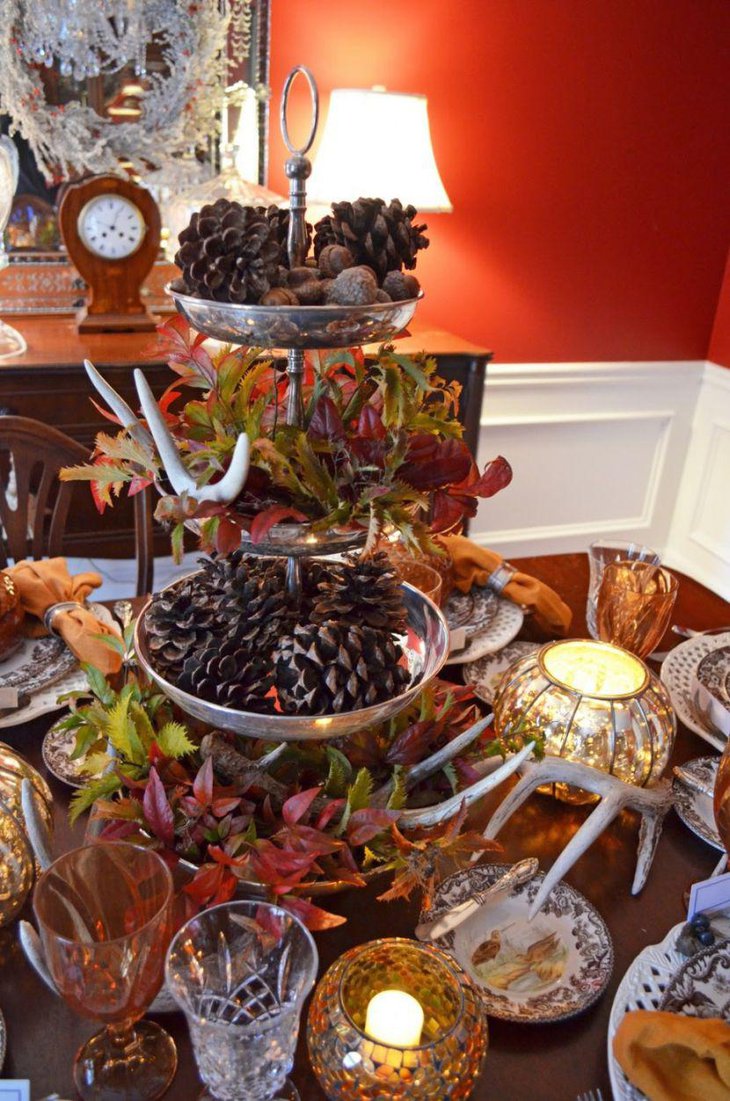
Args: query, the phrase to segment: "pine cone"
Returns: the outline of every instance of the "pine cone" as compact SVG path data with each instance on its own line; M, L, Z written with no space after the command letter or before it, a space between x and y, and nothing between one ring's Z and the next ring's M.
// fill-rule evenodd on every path
M332 213L316 223L314 242L315 257L319 263L321 254L330 244L344 245L351 253L355 265L367 265L374 270L380 285L389 271L416 267L416 253L430 243L423 233L425 225L414 225L412 220L417 212L413 206L403 207L398 199L386 205L381 198L361 198L353 202L332 203Z
M280 705L285 713L316 715L347 712L364 708L402 694L409 681L409 671L398 663L403 651L387 632L374 630L368 627L347 626L329 622L319 625L298 624L290 636L283 639L274 655L276 682Z
M287 634L291 626L293 615L288 602L285 584L285 568L280 560L263 560L250 557L237 570L231 571L221 588L220 611L223 621L231 624L226 637L235 640L239 648L244 647L253 653L268 656L282 635Z
M319 581L311 615L312 622L319 623L330 621L369 627L387 632L404 633L407 623L407 616L400 582L386 554L382 551L368 558L348 557L343 566L332 566L329 574Z
M272 205L267 208L261 207L255 208L258 213L264 215L272 229L279 251L279 263L285 267L289 267L287 242L290 213L288 209ZM312 240L312 227L310 223L306 223L307 237L305 255L309 252Z
M235 710L263 713L273 711L273 699L266 696L273 684L271 664L267 656L262 654L252 654L246 647L241 647L235 638L229 638L223 642L215 641L198 649L185 660L179 684L186 691L201 698Z
M197 578L187 578L177 585L156 596L145 614L145 625L148 647L154 667L167 680L176 683L180 675L185 659L196 649L209 643L220 626L218 607L210 585Z
M270 288L278 283L279 249L276 238L277 228L259 208L245 207L234 201L219 199L213 204L209 204L193 215L189 226L179 234L180 247L174 260L182 272L182 282L188 292L198 297L225 302L256 303Z

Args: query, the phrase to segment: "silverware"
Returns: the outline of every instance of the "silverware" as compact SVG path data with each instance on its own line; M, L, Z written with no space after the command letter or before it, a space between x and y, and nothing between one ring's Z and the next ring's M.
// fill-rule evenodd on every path
M692 773L684 766L679 765L673 768L674 775L680 780L682 784L692 791L712 799L714 795L714 783L712 786L700 779Z
M133 617L133 606L129 600L116 600L113 605L113 612L121 624L123 629L126 629L132 621Z
M602 1089L598 1088L595 1090L591 1090L581 1093L577 1096L576 1101L603 1101Z
M676 624L671 627L672 632L684 638L691 638L701 636L719 634L730 632L730 626L710 628L702 630L698 630Z
M473 897L455 907L435 920L420 923L415 930L416 937L421 940L435 940L454 929L498 894L509 891L533 878L539 868L538 858L527 858L515 864L484 891L475 892Z

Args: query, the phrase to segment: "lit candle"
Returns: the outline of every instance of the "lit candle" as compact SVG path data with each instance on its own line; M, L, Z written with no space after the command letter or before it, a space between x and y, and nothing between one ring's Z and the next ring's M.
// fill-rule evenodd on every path
M404 991L396 990L384 990L373 996L367 1007L365 1031L368 1036L382 1044L394 1047L411 1047L420 1045L424 1021L424 1012L418 1000Z
M611 644L589 640L567 640L555 644L546 650L543 661L545 670L552 679L568 688L590 696L605 699L634 695L645 687L648 677L646 668L640 660L633 655Z

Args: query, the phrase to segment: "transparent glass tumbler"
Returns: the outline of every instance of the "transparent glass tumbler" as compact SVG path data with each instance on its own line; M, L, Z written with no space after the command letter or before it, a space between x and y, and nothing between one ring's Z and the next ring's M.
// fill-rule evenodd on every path
M295 1099L299 1096L287 1076L293 1064L303 1003L315 981L319 957L311 935L301 922L289 912L268 903L253 901L234 901L214 907L185 923L170 946L166 964L167 988L186 1016L199 1073L208 1091L206 1096L217 1101L272 1101L280 1098Z
M627 561L607 564L598 594L596 613L597 625L600 639L625 649L641 658L647 657L660 642L669 624L678 589L678 579L665 568L638 561Z
M590 544L588 552L590 577L586 614L588 630L591 637L598 640L597 607L598 595L606 565L620 561L639 561L654 565L660 565L660 556L652 549L637 543L600 540Z

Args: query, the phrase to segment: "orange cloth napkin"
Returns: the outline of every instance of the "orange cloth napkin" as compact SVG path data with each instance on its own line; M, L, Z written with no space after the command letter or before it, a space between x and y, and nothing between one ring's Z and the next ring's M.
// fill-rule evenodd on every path
M101 585L102 579L99 574L90 571L71 578L65 558L58 558L35 561L24 560L8 570L19 592L22 606L26 614L37 617L40 623L29 625L28 633L35 637L47 634L43 621L44 614L51 605L66 601L84 601L91 591ZM123 660L118 652L95 636L120 637L120 632L99 620L91 610L80 606L57 614L54 620L54 629L64 640L74 654L82 661L90 663L106 674L117 672Z
M614 1054L630 1081L647 1095L650 1101L730 1101L730 1025L719 1019L700 1019L666 1012L638 1011L626 1013L617 1031L613 1043Z
M517 571L503 589L503 596L531 610L539 624L550 633L565 634L570 626L572 612L552 588L527 574ZM446 535L438 539L451 557L454 569L454 585L462 592L467 593L474 584L484 586L491 575L502 563L503 559L498 553L479 546L464 536Z

